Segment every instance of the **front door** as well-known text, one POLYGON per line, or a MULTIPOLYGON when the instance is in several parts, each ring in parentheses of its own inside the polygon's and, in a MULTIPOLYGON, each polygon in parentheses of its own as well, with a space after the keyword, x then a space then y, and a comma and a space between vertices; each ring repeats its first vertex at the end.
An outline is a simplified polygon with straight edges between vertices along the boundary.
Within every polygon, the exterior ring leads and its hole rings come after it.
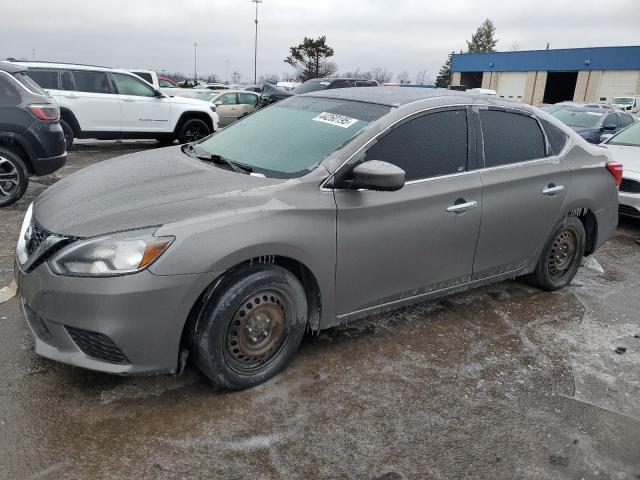
MULTIPOLYGON (((394 192, 336 189, 334 194, 337 206, 337 237, 336 310, 339 316, 365 311, 379 305, 390 304, 468 282, 470 278, 480 224, 482 186, 479 173, 468 168, 468 159, 474 142, 469 142, 467 112, 465 108, 438 111, 414 117, 389 132, 368 149, 360 161, 383 160, 405 169, 407 183, 402 189, 394 192)), ((353 168, 353 164, 342 168, 353 168)))
POLYGON ((536 255, 557 223, 570 183, 570 174, 557 156, 553 156, 547 147, 545 137, 537 120, 533 116, 497 109, 483 109, 478 112, 484 147, 484 168, 480 170, 483 186, 483 215, 474 267, 474 278, 478 279, 518 270, 536 255))
POLYGON ((171 105, 166 97, 158 97, 151 86, 132 75, 117 73, 111 73, 120 103, 122 116, 122 132, 169 132, 171 117, 171 105))
POLYGON ((226 93, 221 95, 215 102, 217 112, 219 116, 219 126, 226 126, 232 123, 240 117, 240 106, 238 103, 237 95, 234 91, 233 93, 226 93))

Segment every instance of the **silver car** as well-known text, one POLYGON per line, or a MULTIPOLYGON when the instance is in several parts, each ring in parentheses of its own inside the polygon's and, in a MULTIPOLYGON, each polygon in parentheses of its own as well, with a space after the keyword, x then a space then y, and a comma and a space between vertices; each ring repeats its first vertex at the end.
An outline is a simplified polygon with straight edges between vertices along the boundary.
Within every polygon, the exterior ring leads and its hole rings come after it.
POLYGON ((237 390, 264 382, 286 366, 307 331, 317 331, 348 321, 496 281, 523 276, 547 291, 562 288, 572 280, 583 256, 593 254, 616 228, 621 169, 603 148, 589 145, 575 133, 538 109, 486 96, 475 96, 453 91, 410 88, 334 89, 292 97, 262 110, 198 143, 127 155, 97 164, 62 179, 39 196, 26 213, 17 247, 16 276, 26 319, 35 336, 37 354, 81 367, 119 374, 179 371, 188 356, 217 385, 237 390))

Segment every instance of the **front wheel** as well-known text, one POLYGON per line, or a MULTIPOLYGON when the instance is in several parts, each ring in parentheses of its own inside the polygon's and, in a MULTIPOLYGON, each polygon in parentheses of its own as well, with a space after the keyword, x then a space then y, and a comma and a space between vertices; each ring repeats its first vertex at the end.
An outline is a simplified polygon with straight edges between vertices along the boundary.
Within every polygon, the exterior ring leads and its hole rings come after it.
POLYGON ((585 250, 586 236, 583 224, 577 217, 568 217, 565 223, 558 228, 544 249, 534 271, 528 277, 533 284, 547 291, 553 291, 563 288, 571 282, 576 274, 585 250))
POLYGON ((201 312, 192 334, 191 343, 196 363, 202 372, 217 385, 229 389, 244 389, 263 383, 284 369, 299 346, 305 331, 307 320, 307 304, 304 289, 294 274, 279 266, 271 265, 240 270, 223 281, 220 287, 221 294, 208 300, 201 312))
POLYGON ((193 142, 205 137, 211 133, 208 124, 202 120, 196 118, 192 118, 185 121, 178 134, 178 139, 180 144, 189 143, 193 142))
POLYGON ((0 148, 0 207, 8 206, 14 203, 24 195, 28 185, 29 179, 25 165, 21 158, 10 150, 0 148))

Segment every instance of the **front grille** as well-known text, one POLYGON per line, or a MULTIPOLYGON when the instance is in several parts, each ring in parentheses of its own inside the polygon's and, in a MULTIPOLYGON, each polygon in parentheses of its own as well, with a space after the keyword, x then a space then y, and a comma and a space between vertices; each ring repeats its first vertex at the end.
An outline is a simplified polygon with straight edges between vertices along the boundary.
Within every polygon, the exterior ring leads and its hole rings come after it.
POLYGON ((640 218, 640 210, 637 209, 633 207, 626 205, 620 204, 618 208, 619 213, 625 215, 633 217, 640 218))
POLYGON ((78 347, 87 355, 94 358, 111 363, 118 364, 130 364, 129 360, 120 349, 110 338, 103 334, 67 326, 65 328, 78 347))
POLYGON ((623 178, 620 185, 619 189, 621 192, 632 193, 640 193, 640 181, 632 179, 627 178, 623 178))
POLYGON ((32 260, 28 265, 27 271, 31 271, 47 260, 61 249, 70 243, 79 239, 79 237, 74 237, 58 235, 51 232, 43 226, 33 219, 30 226, 31 231, 29 239, 26 243, 25 248, 28 260, 32 260), (43 244, 50 236, 56 239, 52 241, 46 244, 36 258, 32 258, 43 244))

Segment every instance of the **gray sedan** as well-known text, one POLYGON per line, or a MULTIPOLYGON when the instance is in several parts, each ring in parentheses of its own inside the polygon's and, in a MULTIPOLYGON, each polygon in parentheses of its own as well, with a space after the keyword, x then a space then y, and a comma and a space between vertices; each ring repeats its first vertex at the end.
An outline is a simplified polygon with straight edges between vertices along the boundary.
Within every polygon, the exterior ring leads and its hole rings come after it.
POLYGON ((621 166, 611 162, 607 150, 592 145, 538 108, 453 91, 404 88, 335 89, 296 96, 262 110, 200 142, 120 157, 74 173, 47 189, 27 211, 17 248, 16 275, 25 317, 35 336, 37 354, 82 367, 119 374, 177 372, 189 357, 214 383, 234 390, 262 383, 284 368, 298 347, 305 332, 322 330, 348 321, 496 281, 523 276, 545 290, 561 289, 573 279, 582 258, 598 249, 616 228, 621 166))

